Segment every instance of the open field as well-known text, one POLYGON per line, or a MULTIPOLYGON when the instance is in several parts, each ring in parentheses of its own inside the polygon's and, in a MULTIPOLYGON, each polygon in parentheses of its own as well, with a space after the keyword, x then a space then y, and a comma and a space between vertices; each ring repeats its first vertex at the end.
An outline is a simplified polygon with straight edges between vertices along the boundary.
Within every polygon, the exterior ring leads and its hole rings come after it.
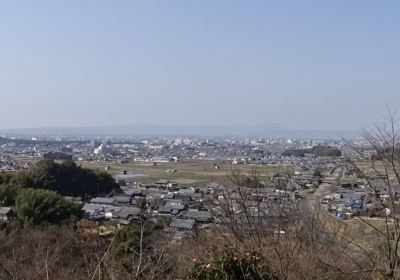
MULTIPOLYGON (((118 174, 125 169, 130 174, 135 174, 138 182, 145 183, 151 183, 163 179, 171 180, 183 185, 204 185, 214 181, 221 181, 231 174, 234 169, 238 170, 244 174, 250 174, 255 171, 259 176, 261 180, 266 180, 280 172, 292 171, 292 167, 280 165, 232 165, 230 160, 187 159, 186 159, 183 159, 177 162, 134 161, 129 161, 125 163, 105 161, 82 161, 77 163, 87 168, 94 169, 105 170, 107 166, 111 169, 106 171, 112 175, 118 174), (168 172, 168 170, 176 170, 176 172, 168 172)), ((32 166, 42 158, 19 155, 13 158, 23 163, 27 163, 32 166)))
POLYGON ((277 173, 288 169, 289 167, 274 165, 248 165, 232 166, 231 161, 215 160, 186 159, 178 162, 157 162, 135 161, 124 163, 96 162, 81 162, 82 166, 89 168, 105 170, 106 165, 112 167, 108 172, 114 175, 119 173, 120 171, 125 170, 132 174, 137 174, 138 181, 145 183, 149 183, 154 182, 160 179, 166 179, 175 181, 183 185, 189 185, 198 184, 203 185, 213 181, 219 181, 223 179, 232 172, 233 168, 237 168, 241 172, 245 174, 249 174, 254 171, 264 180, 272 176, 277 173), (176 172, 166 172, 169 170, 176 170, 176 172))

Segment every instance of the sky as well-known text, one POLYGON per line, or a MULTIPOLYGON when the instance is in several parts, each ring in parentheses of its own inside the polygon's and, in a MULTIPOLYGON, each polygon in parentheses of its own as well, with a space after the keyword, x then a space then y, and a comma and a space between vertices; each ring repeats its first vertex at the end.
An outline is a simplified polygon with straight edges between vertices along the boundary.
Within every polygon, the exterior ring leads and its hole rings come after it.
POLYGON ((88 1, 0 1, 0 128, 113 126, 142 124, 165 125, 194 125, 217 126, 277 124, 296 129, 357 129, 380 121, 386 110, 386 104, 395 111, 400 106, 400 1, 339 0, 335 1, 266 1, 223 1, 165 0, 155 1, 88 1))

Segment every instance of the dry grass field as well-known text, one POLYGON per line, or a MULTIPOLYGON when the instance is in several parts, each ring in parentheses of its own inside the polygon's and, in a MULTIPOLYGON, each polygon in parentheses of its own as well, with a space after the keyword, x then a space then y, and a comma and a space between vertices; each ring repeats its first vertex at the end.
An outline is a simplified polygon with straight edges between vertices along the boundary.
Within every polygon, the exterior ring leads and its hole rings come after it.
POLYGON ((157 162, 135 161, 124 163, 96 162, 81 162, 82 166, 93 169, 105 170, 106 166, 112 167, 108 172, 114 175, 119 173, 124 170, 132 174, 137 174, 137 181, 144 183, 150 183, 162 179, 172 180, 184 185, 191 185, 196 184, 203 185, 213 181, 220 181, 232 173, 234 167, 244 174, 250 174, 254 171, 264 180, 279 172, 286 171, 289 167, 280 166, 276 165, 272 166, 268 165, 248 165, 232 166, 231 161, 215 160, 186 159, 178 162, 157 162), (177 172, 167 172, 173 170, 177 172))
MULTIPOLYGON (((129 161, 125 163, 104 161, 82 161, 76 163, 87 168, 105 171, 107 166, 111 168, 106 171, 112 175, 118 174, 125 169, 129 174, 133 174, 137 175, 137 181, 141 183, 151 183, 163 179, 175 181, 183 185, 204 185, 214 181, 219 182, 231 174, 233 169, 237 169, 243 174, 250 174, 255 171, 262 180, 266 180, 277 173, 282 172, 292 171, 292 167, 288 166, 278 165, 233 165, 230 160, 187 159, 186 159, 183 159, 177 162, 159 162, 137 161, 129 161), (167 172, 173 170, 177 172, 167 172)), ((27 163, 31 166, 42 158, 36 158, 29 156, 20 155, 13 158, 23 163, 27 163)))

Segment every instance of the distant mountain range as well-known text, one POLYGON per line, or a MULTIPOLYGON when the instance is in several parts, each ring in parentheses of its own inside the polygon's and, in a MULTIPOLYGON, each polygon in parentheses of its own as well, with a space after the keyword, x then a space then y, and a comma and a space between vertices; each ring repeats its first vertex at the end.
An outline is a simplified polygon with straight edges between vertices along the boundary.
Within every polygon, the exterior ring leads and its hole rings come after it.
POLYGON ((135 136, 139 137, 148 136, 206 136, 247 137, 269 137, 273 138, 277 137, 292 138, 338 138, 342 137, 349 138, 357 137, 356 131, 346 130, 301 130, 293 129, 278 125, 272 124, 266 125, 250 126, 201 126, 179 125, 164 126, 162 125, 139 125, 117 126, 81 127, 51 127, 20 129, 6 129, 0 130, 0 134, 7 135, 15 135, 38 136, 44 135, 61 136, 135 136))

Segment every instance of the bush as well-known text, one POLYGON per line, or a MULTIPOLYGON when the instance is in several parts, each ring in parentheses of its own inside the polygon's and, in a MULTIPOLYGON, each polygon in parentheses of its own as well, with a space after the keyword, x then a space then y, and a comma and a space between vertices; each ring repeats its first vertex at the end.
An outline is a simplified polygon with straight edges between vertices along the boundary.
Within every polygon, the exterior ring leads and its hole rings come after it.
POLYGON ((238 279, 255 280, 277 280, 280 278, 266 264, 265 260, 263 258, 258 252, 254 251, 240 252, 242 251, 232 248, 225 248, 219 252, 212 251, 200 259, 193 259, 191 267, 186 277, 187 280, 202 280, 225 279, 234 280, 238 279))
POLYGON ((73 202, 66 199, 55 192, 48 190, 26 188, 28 189, 22 189, 16 199, 16 203, 15 210, 18 217, 24 224, 39 224, 44 223, 57 224, 64 220, 69 218, 73 215, 78 216, 80 215, 80 206, 73 202))

